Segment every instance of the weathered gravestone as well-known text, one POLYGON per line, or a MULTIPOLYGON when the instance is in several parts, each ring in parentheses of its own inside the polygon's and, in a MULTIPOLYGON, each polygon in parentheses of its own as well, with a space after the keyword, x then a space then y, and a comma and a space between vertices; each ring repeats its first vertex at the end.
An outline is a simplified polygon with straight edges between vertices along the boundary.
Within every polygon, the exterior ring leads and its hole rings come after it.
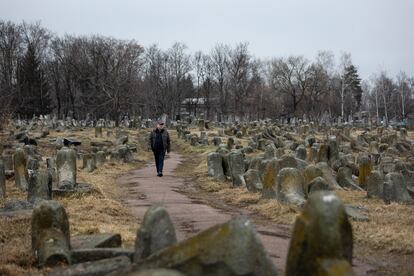
POLYGON ((288 253, 286 269, 286 275, 353 275, 351 263, 352 263, 353 247, 352 227, 348 220, 344 206, 340 199, 332 193, 328 192, 316 192, 311 195, 306 203, 302 212, 297 218, 294 227, 288 253))
POLYGON ((157 205, 149 208, 145 214, 143 222, 138 231, 135 243, 135 248, 134 261, 137 262, 148 257, 148 256, 172 245, 176 244, 177 240, 175 230, 171 220, 167 212, 164 207, 157 205))
POLYGON ((96 166, 99 167, 103 165, 106 161, 106 155, 104 151, 98 151, 96 154, 96 166))
POLYGON ((385 177, 385 181, 383 187, 383 198, 385 203, 389 204, 390 202, 409 203, 414 203, 413 200, 409 194, 407 188, 404 177, 401 173, 388 173, 385 177))
POLYGON ((384 179, 380 172, 378 171, 372 171, 370 175, 367 180, 367 186, 366 184, 367 192, 367 197, 369 198, 376 197, 381 198, 383 197, 383 193, 384 179))
POLYGON ((283 202, 298 205, 304 204, 305 200, 305 195, 303 185, 304 187, 304 180, 302 175, 297 168, 284 168, 280 170, 277 176, 276 184, 277 194, 277 199, 283 202))
POLYGON ((52 200, 52 177, 47 170, 43 171, 35 171, 31 173, 29 177, 28 188, 27 198, 28 202, 34 203, 43 200, 52 200))
POLYGON ((337 174, 337 181, 340 186, 345 188, 349 188, 359 190, 363 190, 362 188, 355 184, 353 180, 352 179, 352 170, 348 167, 340 167, 337 174))
POLYGON ((223 169, 223 163, 222 156, 217 152, 212 152, 207 155, 208 168, 208 174, 209 176, 221 181, 225 180, 225 177, 223 169))
POLYGON ((55 201, 43 201, 35 207, 33 211, 31 224, 32 228, 32 249, 38 261, 39 266, 45 266, 55 265, 61 263, 71 263, 70 242, 70 234, 68 217, 63 206, 59 203, 55 201))
POLYGON ((367 179, 371 173, 372 169, 372 165, 371 161, 369 157, 364 155, 365 156, 361 156, 358 161, 359 165, 359 174, 358 181, 360 186, 365 187, 366 185, 367 179))
POLYGON ((230 172, 232 179, 233 186, 237 187, 246 185, 244 180, 243 175, 245 171, 244 160, 242 152, 238 151, 230 152, 230 153, 228 157, 228 160, 230 172))
POLYGON ((6 181, 5 168, 4 163, 2 159, 0 159, 0 199, 4 199, 6 196, 6 181))
POLYGON ((14 155, 13 160, 14 160, 14 164, 15 180, 16 186, 23 190, 27 190, 28 184, 28 173, 26 165, 27 160, 24 152, 22 148, 17 148, 14 155))
POLYGON ((76 176, 77 172, 76 167, 76 152, 72 149, 64 147, 58 151, 56 159, 57 171, 58 184, 58 188, 69 189, 73 189, 76 185, 76 176))
POLYGON ((242 218, 238 218, 225 223, 214 226, 184 241, 153 254, 141 262, 137 263, 133 270, 160 268, 167 268, 176 269, 187 275, 215 275, 219 276, 230 275, 277 275, 277 271, 265 250, 256 231, 250 221, 242 218))
POLYGON ((269 160, 264 162, 263 175, 263 184, 262 197, 268 199, 277 197, 276 196, 276 181, 278 173, 280 169, 280 166, 278 160, 274 158, 274 159, 269 160))
POLYGON ((95 137, 97 138, 99 137, 103 137, 102 130, 102 126, 96 126, 95 129, 95 137))
POLYGON ((263 189, 263 185, 261 180, 259 171, 255 169, 249 169, 244 173, 244 177, 247 189, 252 192, 257 192, 262 190, 263 189))

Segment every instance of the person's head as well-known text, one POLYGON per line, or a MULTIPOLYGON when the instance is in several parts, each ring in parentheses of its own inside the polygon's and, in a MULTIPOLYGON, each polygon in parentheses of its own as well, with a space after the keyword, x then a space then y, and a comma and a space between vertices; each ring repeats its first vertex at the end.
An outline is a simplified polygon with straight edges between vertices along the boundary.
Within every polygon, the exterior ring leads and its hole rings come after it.
POLYGON ((159 129, 160 130, 164 128, 164 122, 160 121, 158 122, 157 123, 157 127, 156 125, 157 129, 159 129))

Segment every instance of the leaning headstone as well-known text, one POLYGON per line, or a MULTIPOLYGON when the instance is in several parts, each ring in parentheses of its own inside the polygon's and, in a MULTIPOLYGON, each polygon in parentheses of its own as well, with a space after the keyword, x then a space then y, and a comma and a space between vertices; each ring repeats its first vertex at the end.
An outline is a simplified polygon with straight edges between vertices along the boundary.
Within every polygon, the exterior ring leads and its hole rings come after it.
POLYGON ((243 154, 239 151, 235 151, 237 152, 231 152, 229 155, 228 160, 229 164, 230 174, 232 178, 233 186, 237 187, 240 186, 244 186, 245 184, 244 180, 243 175, 245 171, 244 161, 243 154))
POLYGON ((0 199, 4 199, 6 196, 6 179, 4 163, 2 159, 0 159, 0 199))
POLYGON ((52 177, 48 171, 41 171, 35 171, 31 173, 29 177, 27 198, 28 202, 34 203, 43 200, 52 200, 52 177))
POLYGON ((32 227, 32 249, 38 261, 39 266, 49 266, 61 263, 66 263, 70 264, 71 260, 70 255, 70 235, 68 218, 64 208, 61 204, 55 201, 44 201, 33 209, 31 225, 32 227))
POLYGON ((339 198, 334 194, 329 192, 316 192, 310 196, 304 207, 303 211, 297 218, 294 227, 288 253, 286 269, 286 275, 353 275, 351 263, 352 263, 353 249, 352 227, 349 221, 343 204, 339 198))
POLYGON ((260 176, 259 171, 255 169, 250 169, 244 173, 244 177, 246 185, 246 188, 251 192, 257 192, 262 190, 263 189, 263 185, 260 176))
POLYGON ((390 173, 385 176, 385 180, 383 188, 383 198, 385 203, 389 204, 390 202, 407 203, 413 203, 413 200, 409 194, 407 188, 404 177, 401 173, 390 173))
POLYGON ((256 231, 250 221, 242 218, 238 218, 223 224, 216 225, 184 241, 153 254, 146 259, 136 265, 135 269, 139 270, 143 269, 164 268, 176 269, 187 275, 277 275, 277 271, 265 250, 256 231))
POLYGON ((134 261, 137 262, 161 250, 170 246, 174 245, 177 241, 175 230, 169 215, 165 208, 162 206, 157 205, 149 208, 145 214, 143 222, 138 230, 135 244, 135 248, 134 261))
POLYGON ((287 203, 298 205, 304 204, 305 200, 305 195, 303 187, 304 185, 304 180, 301 174, 298 169, 294 168, 284 168, 279 171, 277 178, 277 198, 281 201, 287 203))
POLYGON ((316 167, 320 169, 321 170, 323 175, 322 176, 327 182, 328 183, 331 190, 342 189, 340 185, 337 182, 332 173, 332 171, 328 164, 324 162, 321 162, 316 164, 316 167))
POLYGON ((355 184, 353 180, 352 179, 352 170, 348 167, 340 167, 337 174, 337 181, 340 186, 346 188, 356 189, 359 190, 363 190, 362 188, 355 184))
POLYGON ((221 181, 226 179, 225 178, 225 177, 223 169, 223 162, 222 157, 219 153, 215 152, 210 152, 207 157, 208 167, 208 174, 209 176, 221 181))
POLYGON ((58 184, 58 188, 73 189, 76 185, 76 175, 77 171, 76 166, 76 152, 72 149, 65 147, 58 151, 56 159, 57 172, 58 184))
POLYGON ((15 180, 16 186, 23 190, 27 190, 28 184, 28 173, 26 165, 27 160, 24 152, 22 148, 17 148, 14 155, 13 160, 14 160, 14 164, 15 180))

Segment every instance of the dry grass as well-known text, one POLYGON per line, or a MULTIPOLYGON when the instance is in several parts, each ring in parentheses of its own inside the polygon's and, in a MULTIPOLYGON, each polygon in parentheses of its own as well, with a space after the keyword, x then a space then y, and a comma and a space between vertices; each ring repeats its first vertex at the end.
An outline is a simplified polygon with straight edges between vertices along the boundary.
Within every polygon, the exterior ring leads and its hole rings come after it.
MULTIPOLYGON (((414 206, 395 204, 385 205, 381 199, 370 199, 366 198, 366 192, 352 191, 340 191, 336 194, 347 204, 352 204, 367 209, 370 220, 367 222, 351 221, 354 231, 354 237, 356 242, 361 245, 366 246, 373 250, 379 249, 397 253, 408 254, 414 253, 414 206)), ((179 173, 183 176, 185 175, 190 176, 197 181, 198 185, 204 190, 213 193, 230 205, 242 206, 252 211, 277 223, 290 225, 294 223, 296 217, 300 211, 297 207, 279 203, 278 201, 262 199, 260 193, 251 193, 245 187, 241 188, 231 188, 230 182, 219 182, 207 176, 207 154, 209 150, 205 148, 196 148, 196 151, 186 143, 181 140, 177 142, 181 148, 186 148, 183 151, 192 161, 180 168, 179 173), (199 156, 194 156, 196 152, 199 156)))
MULTIPOLYGON (((93 184, 93 193, 85 194, 76 194, 69 197, 54 198, 63 204, 69 217, 71 235, 103 233, 120 233, 125 247, 133 246, 135 239, 136 232, 139 226, 138 222, 118 200, 122 195, 116 181, 117 177, 143 164, 152 155, 144 151, 146 132, 130 131, 130 141, 138 143, 138 153, 133 157, 140 162, 127 164, 121 163, 107 163, 90 174, 80 168, 81 161, 78 161, 78 181, 93 184)), ((0 218, 0 275, 47 275, 48 269, 40 270, 36 268, 35 260, 31 253, 31 246, 30 217, 22 217, 0 218)), ((75 137, 83 142, 80 150, 87 150, 90 140, 99 140, 104 138, 95 138, 93 130, 63 133, 54 132, 44 139, 40 139, 39 152, 44 156, 50 156, 55 150, 46 142, 52 137, 75 137)), ((26 194, 15 187, 14 180, 7 180, 7 200, 14 199, 26 199, 26 194)), ((4 206, 5 201, 0 201, 0 207, 4 206)))

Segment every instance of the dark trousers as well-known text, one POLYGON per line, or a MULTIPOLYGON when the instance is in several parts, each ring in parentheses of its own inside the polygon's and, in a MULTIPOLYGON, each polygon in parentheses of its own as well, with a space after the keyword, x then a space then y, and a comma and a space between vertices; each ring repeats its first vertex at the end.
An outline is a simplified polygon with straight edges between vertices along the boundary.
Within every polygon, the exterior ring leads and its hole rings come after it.
POLYGON ((154 151, 155 162, 156 164, 157 173, 162 173, 164 164, 165 152, 165 150, 160 150, 162 151, 154 151))

